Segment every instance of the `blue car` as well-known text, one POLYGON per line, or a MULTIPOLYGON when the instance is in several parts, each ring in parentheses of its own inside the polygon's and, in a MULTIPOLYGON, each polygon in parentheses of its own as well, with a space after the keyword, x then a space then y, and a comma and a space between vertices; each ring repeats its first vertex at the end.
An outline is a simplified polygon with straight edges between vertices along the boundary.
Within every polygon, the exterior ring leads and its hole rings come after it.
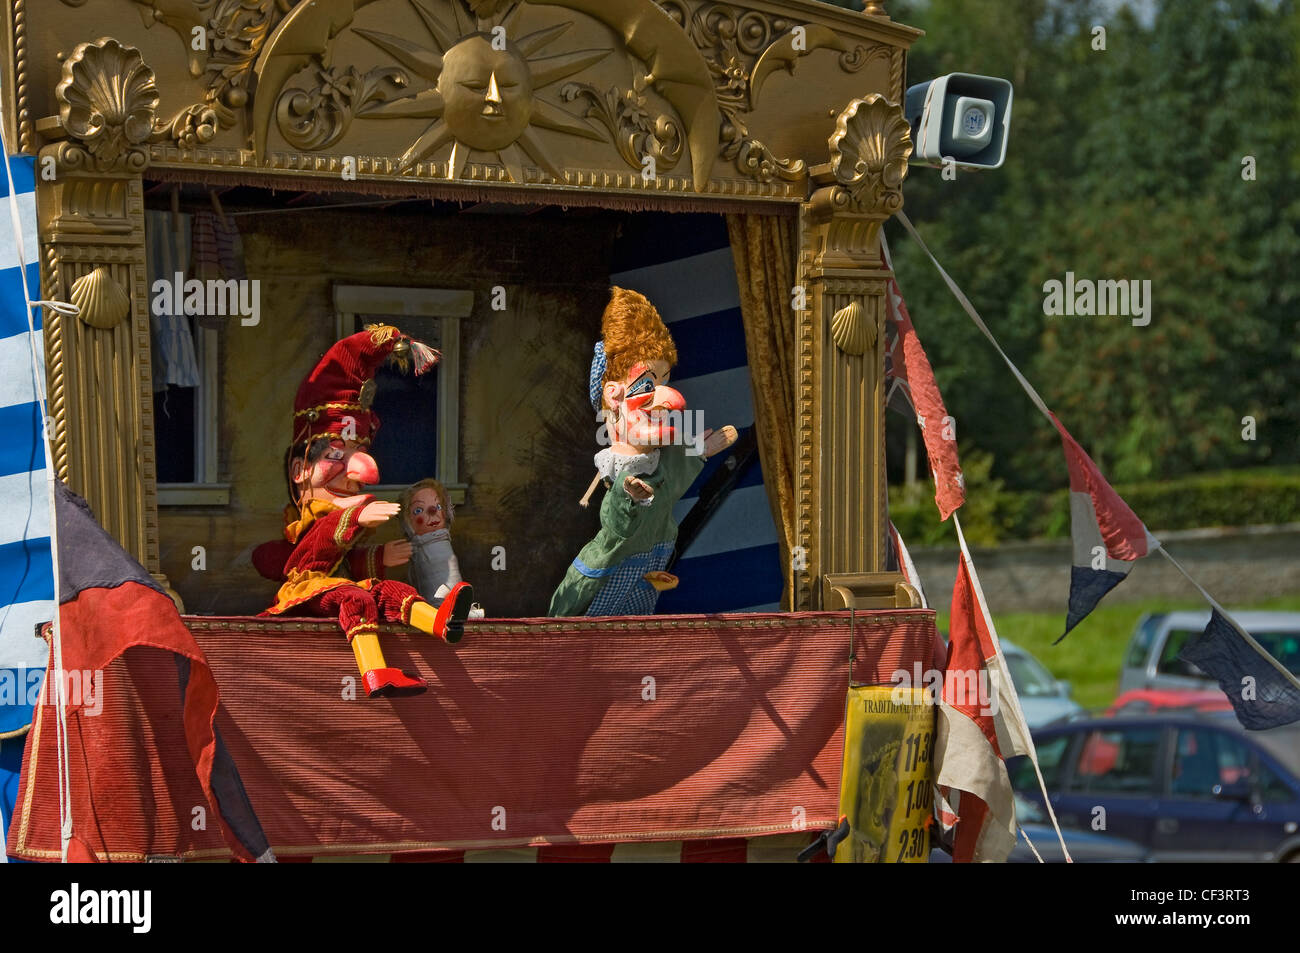
MULTIPOLYGON (((1041 807, 1017 795, 1015 799, 1016 816, 1020 832, 1015 846, 1007 858, 1007 863, 1040 863, 1062 863, 1066 859, 1055 831, 1041 807)), ((1138 863, 1150 861, 1145 847, 1111 835, 1063 827, 1060 833, 1073 863, 1138 863)), ((929 863, 950 863, 953 857, 942 848, 935 847, 929 857, 929 863)))
MULTIPOLYGON (((1267 861, 1300 862, 1300 724, 1256 733, 1242 728, 1231 713, 1170 712, 1141 715, 1079 719, 1035 732, 1034 741, 1052 805, 1062 826, 1108 833, 1144 846, 1155 861, 1267 861)), ((1013 787, 1020 796, 1041 807, 1044 802, 1031 763, 1023 757, 1008 763, 1013 787)))

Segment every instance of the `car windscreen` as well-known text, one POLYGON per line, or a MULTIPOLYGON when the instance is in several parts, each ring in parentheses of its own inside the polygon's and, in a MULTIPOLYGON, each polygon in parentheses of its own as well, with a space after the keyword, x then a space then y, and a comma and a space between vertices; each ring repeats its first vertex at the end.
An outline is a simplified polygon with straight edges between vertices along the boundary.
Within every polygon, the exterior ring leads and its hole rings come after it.
POLYGON ((1018 696, 1024 698, 1056 696, 1059 692, 1056 681, 1044 667, 1033 658, 1016 653, 1007 653, 1006 658, 1008 668, 1018 696))
POLYGON ((1200 634, 1201 630, 1181 629, 1170 629, 1163 645, 1157 665, 1157 673, 1164 675, 1172 675, 1206 679, 1207 675, 1195 665, 1180 658, 1179 654, 1190 639, 1200 634))
POLYGON ((1161 614, 1153 614, 1145 617, 1140 624, 1130 646, 1124 662, 1125 667, 1132 668, 1140 668, 1145 666, 1149 652, 1158 629, 1165 616, 1161 614))
POLYGON ((1138 727, 1128 726, 1117 729, 1097 729, 1088 731, 1076 757, 1071 790, 1076 793, 1099 793, 1141 795, 1153 795, 1156 790, 1156 760, 1160 745, 1161 729, 1157 727, 1138 727))
POLYGON ((1263 631, 1250 633, 1259 644, 1292 673, 1300 676, 1300 632, 1292 632, 1263 631))
MULTIPOLYGON (((1179 654, 1192 636, 1200 634, 1200 630, 1171 629, 1162 648, 1157 670, 1160 674, 1202 678, 1209 678, 1196 665, 1179 658, 1179 654)), ((1300 676, 1300 632, 1293 632, 1261 630, 1249 633, 1259 644, 1290 671, 1300 676)))

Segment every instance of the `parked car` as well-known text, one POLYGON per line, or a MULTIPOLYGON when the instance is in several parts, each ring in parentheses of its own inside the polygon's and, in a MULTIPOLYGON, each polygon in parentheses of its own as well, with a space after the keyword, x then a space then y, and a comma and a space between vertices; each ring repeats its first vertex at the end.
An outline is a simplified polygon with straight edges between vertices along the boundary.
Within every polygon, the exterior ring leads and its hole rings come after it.
POLYGON ((1232 709, 1231 701, 1219 688, 1201 691, 1157 689, 1138 689, 1126 692, 1117 698, 1106 711, 1107 715, 1128 714, 1138 714, 1165 709, 1189 709, 1206 712, 1213 711, 1228 711, 1232 709))
MULTIPOLYGON (((1243 729, 1232 714, 1168 710, 1149 714, 1083 718, 1034 733, 1041 771, 1061 825, 1090 830, 1100 820, 1106 832, 1147 847, 1153 860, 1206 861, 1300 861, 1300 724, 1258 732, 1243 729)), ((1014 790, 1041 808, 1043 802, 1033 768, 1025 757, 1008 762, 1014 790)))
MULTIPOLYGON (((1210 619, 1209 610, 1146 614, 1139 620, 1124 660, 1119 683, 1119 695, 1138 689, 1160 689, 1180 691, 1203 690, 1217 687, 1217 682, 1194 665, 1177 657, 1188 639, 1204 630, 1210 619)), ((1300 674, 1300 612, 1241 611, 1232 613, 1232 617, 1268 651, 1293 673, 1300 674)))
MULTIPOLYGON (((1064 856, 1055 831, 1041 806, 1016 795, 1016 818, 1023 832, 1007 859, 1007 863, 1038 863, 1039 859, 1024 840, 1027 836, 1044 863, 1064 863, 1064 856)), ((1073 828, 1062 828, 1061 834, 1072 859, 1076 863, 1143 862, 1148 860, 1148 852, 1145 847, 1112 835, 1073 828)), ((952 856, 941 848, 936 847, 931 851, 929 863, 951 863, 952 856)))
POLYGON ((1033 730, 1070 717, 1084 709, 1070 697, 1071 686, 1068 682, 1055 679, 1047 669, 1032 655, 1018 646, 1004 639, 1001 645, 1028 727, 1033 730))
MULTIPOLYGON (((1085 829, 1062 827, 1061 834, 1073 863, 1135 863, 1149 861, 1149 852, 1144 846, 1114 835, 1085 829)), ((1025 840, 1027 836, 1045 863, 1061 863, 1065 861, 1060 842, 1041 803, 1030 802, 1017 794, 1016 799, 1017 820, 1024 832, 1006 861, 1010 863, 1039 863, 1038 859, 1025 840)))

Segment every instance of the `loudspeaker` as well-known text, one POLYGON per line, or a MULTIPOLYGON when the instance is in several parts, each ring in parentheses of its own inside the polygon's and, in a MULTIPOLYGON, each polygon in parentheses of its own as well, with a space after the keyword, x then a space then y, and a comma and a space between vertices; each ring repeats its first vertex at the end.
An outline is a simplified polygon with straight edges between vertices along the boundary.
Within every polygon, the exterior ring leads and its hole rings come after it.
POLYGON ((959 168, 992 169, 1002 166, 1005 157, 1010 124, 1013 89, 1011 82, 999 78, 963 73, 952 73, 937 79, 910 87, 906 92, 904 110, 906 118, 911 125, 914 150, 912 162, 938 166, 950 157, 959 168))

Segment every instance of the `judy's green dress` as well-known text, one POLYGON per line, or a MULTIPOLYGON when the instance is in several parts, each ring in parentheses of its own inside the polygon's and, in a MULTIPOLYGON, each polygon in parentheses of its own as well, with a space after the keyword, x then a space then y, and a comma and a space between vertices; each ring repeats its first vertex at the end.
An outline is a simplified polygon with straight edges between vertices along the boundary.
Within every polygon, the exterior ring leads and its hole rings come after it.
POLYGON ((704 467, 704 456, 688 454, 686 446, 674 445, 660 448, 658 466, 651 472, 637 475, 655 490, 650 503, 639 504, 626 493, 621 475, 613 487, 606 481, 607 489, 601 505, 601 531, 580 551, 553 595, 548 614, 552 616, 653 614, 657 592, 642 578, 645 573, 662 570, 669 560, 678 533, 672 509, 704 467))

